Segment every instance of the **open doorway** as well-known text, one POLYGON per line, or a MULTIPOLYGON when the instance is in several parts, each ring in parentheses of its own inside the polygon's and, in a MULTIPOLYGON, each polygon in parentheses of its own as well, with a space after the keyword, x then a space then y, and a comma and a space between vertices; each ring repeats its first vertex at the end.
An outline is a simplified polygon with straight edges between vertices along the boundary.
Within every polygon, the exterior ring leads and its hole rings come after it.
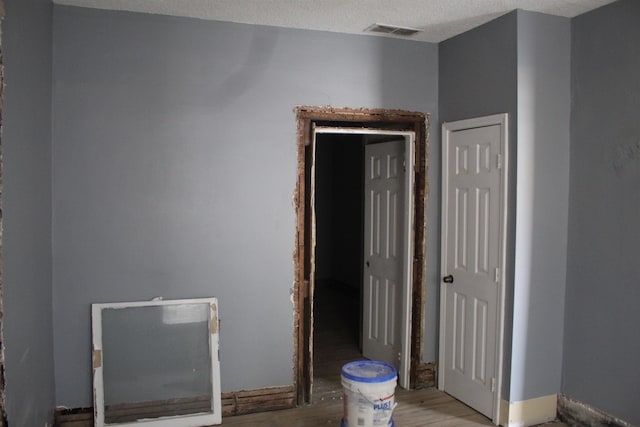
POLYGON ((365 203, 363 195, 363 152, 368 140, 361 134, 383 132, 411 134, 411 144, 406 145, 410 161, 400 164, 406 167, 410 185, 402 212, 410 212, 407 229, 410 233, 407 242, 410 248, 404 260, 413 274, 405 276, 406 287, 403 296, 407 301, 406 318, 403 325, 405 349, 400 357, 406 357, 404 387, 414 386, 422 352, 424 297, 423 293, 426 184, 426 147, 428 118, 425 114, 399 111, 338 109, 307 107, 298 107, 296 111, 298 123, 298 183, 296 190, 297 240, 295 258, 295 279, 294 292, 295 314, 295 381, 299 404, 311 402, 311 389, 322 390, 323 382, 313 382, 327 374, 339 379, 342 363, 361 357, 362 330, 363 272, 364 265, 363 246, 363 214, 365 203), (345 129, 334 135, 316 135, 315 126, 345 129), (315 169, 318 157, 321 162, 318 170, 315 169))
POLYGON ((362 358, 361 335, 361 325, 363 206, 363 136, 352 134, 322 134, 316 136, 314 193, 316 241, 315 252, 315 278, 312 298, 313 316, 312 363, 314 400, 336 392, 335 384, 339 379, 341 366, 350 361, 362 358))
POLYGON ((310 283, 313 329, 311 345, 314 394, 322 399, 327 392, 340 392, 340 368, 344 363, 365 358, 389 363, 397 368, 399 386, 409 389, 411 294, 413 247, 413 178, 412 171, 415 132, 383 129, 315 126, 313 130, 312 195, 311 200, 312 243, 312 273, 310 283))

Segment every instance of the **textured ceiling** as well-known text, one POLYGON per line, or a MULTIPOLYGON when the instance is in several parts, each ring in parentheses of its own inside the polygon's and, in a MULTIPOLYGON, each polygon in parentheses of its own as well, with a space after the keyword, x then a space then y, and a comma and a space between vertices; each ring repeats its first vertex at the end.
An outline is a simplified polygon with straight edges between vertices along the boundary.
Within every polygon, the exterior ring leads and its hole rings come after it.
POLYGON ((58 4, 105 9, 141 12, 243 23, 359 34, 370 25, 376 23, 416 28, 424 31, 408 38, 420 41, 439 42, 489 21, 500 15, 515 9, 521 9, 568 17, 572 17, 614 1, 610 0, 53 0, 58 4))

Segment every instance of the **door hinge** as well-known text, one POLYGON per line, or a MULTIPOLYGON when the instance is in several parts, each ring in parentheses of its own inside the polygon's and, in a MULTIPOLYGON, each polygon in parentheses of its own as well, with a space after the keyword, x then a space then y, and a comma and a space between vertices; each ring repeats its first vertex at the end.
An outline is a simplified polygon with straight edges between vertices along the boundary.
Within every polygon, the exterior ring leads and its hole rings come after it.
POLYGON ((502 169, 502 156, 499 152, 496 156, 496 165, 497 169, 502 169))
POLYGON ((494 279, 496 283, 499 283, 500 281, 501 272, 499 267, 496 267, 495 270, 495 277, 494 279))
POLYGON ((491 392, 495 392, 496 384, 495 378, 492 378, 491 381, 491 392))
POLYGON ((302 291, 303 295, 303 298, 308 298, 309 296, 310 281, 308 280, 304 280, 303 283, 303 287, 302 291))

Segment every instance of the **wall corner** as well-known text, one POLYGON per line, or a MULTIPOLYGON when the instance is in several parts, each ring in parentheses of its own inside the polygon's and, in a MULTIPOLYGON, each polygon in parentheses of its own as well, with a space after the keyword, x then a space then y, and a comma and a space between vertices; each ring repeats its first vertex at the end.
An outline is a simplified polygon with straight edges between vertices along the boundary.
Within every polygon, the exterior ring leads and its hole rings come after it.
POLYGON ((545 423, 556 419, 557 415, 558 394, 554 394, 546 396, 515 402, 508 402, 502 399, 500 404, 499 425, 506 427, 526 427, 545 423))

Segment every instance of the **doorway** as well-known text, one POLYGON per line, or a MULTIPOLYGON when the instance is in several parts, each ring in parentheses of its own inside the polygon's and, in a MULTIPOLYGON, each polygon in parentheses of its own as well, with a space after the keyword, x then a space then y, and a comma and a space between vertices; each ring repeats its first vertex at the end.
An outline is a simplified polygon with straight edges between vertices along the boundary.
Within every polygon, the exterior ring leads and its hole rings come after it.
MULTIPOLYGON (((424 256, 424 216, 426 189, 426 135, 428 115, 399 111, 332 109, 299 106, 296 110, 298 125, 298 182, 296 190, 297 240, 295 258, 296 279, 294 289, 295 319, 295 381, 299 404, 310 402, 314 376, 314 360, 322 360, 322 364, 315 364, 319 375, 331 374, 339 378, 341 363, 361 357, 362 330, 363 270, 364 266, 363 241, 363 154, 367 139, 362 135, 388 132, 397 134, 410 133, 415 136, 415 142, 410 145, 411 162, 408 171, 412 183, 408 200, 411 236, 407 243, 412 249, 406 260, 412 271, 405 294, 408 308, 404 328, 406 335, 406 370, 405 387, 411 387, 415 380, 416 369, 422 352, 422 339, 424 256), (321 128, 332 128, 338 131, 317 132, 321 128), (339 353, 330 354, 332 346, 339 348, 339 353), (339 195, 331 194, 336 186, 340 188, 339 195), (333 236, 330 228, 338 230, 333 236), (338 325, 343 331, 335 333, 338 325), (317 342, 314 347, 314 329, 317 342)), ((321 390, 322 382, 315 385, 321 390)))
POLYGON ((344 363, 362 358, 361 327, 363 198, 362 188, 363 182, 362 161, 363 135, 334 133, 336 134, 316 134, 315 149, 313 191, 315 226, 314 273, 310 287, 314 290, 310 298, 312 302, 313 335, 312 344, 313 400, 318 400, 338 392, 340 369, 344 363))

